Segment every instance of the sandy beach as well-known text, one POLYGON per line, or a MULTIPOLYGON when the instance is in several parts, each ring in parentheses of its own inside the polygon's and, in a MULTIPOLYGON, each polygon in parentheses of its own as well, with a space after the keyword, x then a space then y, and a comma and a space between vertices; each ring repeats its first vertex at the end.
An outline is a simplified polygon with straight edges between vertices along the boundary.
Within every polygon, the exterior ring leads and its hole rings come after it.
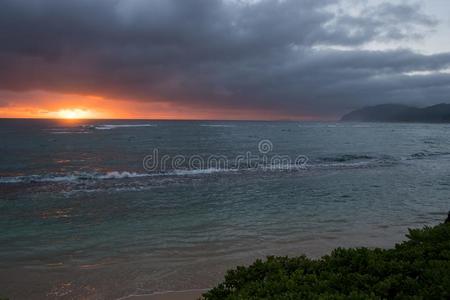
POLYGON ((141 295, 131 296, 124 298, 120 299, 141 300, 196 300, 200 298, 203 293, 207 291, 207 289, 200 289, 200 290, 178 291, 174 291, 157 293, 146 295, 141 295))

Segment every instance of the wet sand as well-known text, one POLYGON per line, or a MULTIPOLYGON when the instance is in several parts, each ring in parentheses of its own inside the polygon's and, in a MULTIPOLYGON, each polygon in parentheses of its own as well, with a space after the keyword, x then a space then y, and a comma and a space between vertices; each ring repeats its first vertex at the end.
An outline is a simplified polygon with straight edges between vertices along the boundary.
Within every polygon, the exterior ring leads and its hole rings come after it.
POLYGON ((160 293, 156 293, 149 295, 130 296, 122 299, 137 300, 195 300, 200 299, 201 295, 205 292, 207 291, 207 289, 203 289, 201 290, 181 291, 177 291, 160 293))

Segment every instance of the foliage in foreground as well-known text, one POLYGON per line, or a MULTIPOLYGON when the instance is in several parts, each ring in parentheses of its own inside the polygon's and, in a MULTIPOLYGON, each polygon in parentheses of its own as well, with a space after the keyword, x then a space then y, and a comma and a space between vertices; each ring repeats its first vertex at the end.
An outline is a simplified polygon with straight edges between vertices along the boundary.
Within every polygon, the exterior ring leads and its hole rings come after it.
POLYGON ((398 245, 393 249, 369 249, 365 248, 347 249, 337 248, 331 254, 315 260, 302 256, 293 258, 283 257, 269 257, 264 261, 258 260, 249 267, 239 267, 228 272, 223 283, 203 295, 205 300, 268 299, 272 300, 281 299, 450 299, 450 224, 442 224, 437 226, 411 230, 407 236, 408 240, 398 245))

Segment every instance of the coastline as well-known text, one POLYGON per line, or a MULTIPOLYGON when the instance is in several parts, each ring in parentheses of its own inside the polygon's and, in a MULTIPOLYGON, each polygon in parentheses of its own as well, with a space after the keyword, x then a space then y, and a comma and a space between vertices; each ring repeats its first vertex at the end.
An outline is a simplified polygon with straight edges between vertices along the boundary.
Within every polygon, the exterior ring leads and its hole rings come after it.
POLYGON ((127 299, 132 300, 196 300, 200 298, 203 294, 210 289, 192 289, 194 290, 171 291, 162 292, 158 292, 150 294, 142 295, 133 295, 127 296, 123 298, 117 300, 123 300, 127 299))

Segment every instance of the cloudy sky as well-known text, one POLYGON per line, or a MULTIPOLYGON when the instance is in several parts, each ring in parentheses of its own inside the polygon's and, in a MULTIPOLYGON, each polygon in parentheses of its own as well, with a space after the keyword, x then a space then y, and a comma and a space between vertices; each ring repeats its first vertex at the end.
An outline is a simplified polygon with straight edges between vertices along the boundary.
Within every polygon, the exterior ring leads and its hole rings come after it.
POLYGON ((337 119, 344 113, 363 106, 384 103, 400 103, 421 106, 450 101, 450 2, 446 0, 412 1, 299 0, 0 0, 0 117, 53 117, 66 110, 85 112, 90 117, 214 119, 337 119))

